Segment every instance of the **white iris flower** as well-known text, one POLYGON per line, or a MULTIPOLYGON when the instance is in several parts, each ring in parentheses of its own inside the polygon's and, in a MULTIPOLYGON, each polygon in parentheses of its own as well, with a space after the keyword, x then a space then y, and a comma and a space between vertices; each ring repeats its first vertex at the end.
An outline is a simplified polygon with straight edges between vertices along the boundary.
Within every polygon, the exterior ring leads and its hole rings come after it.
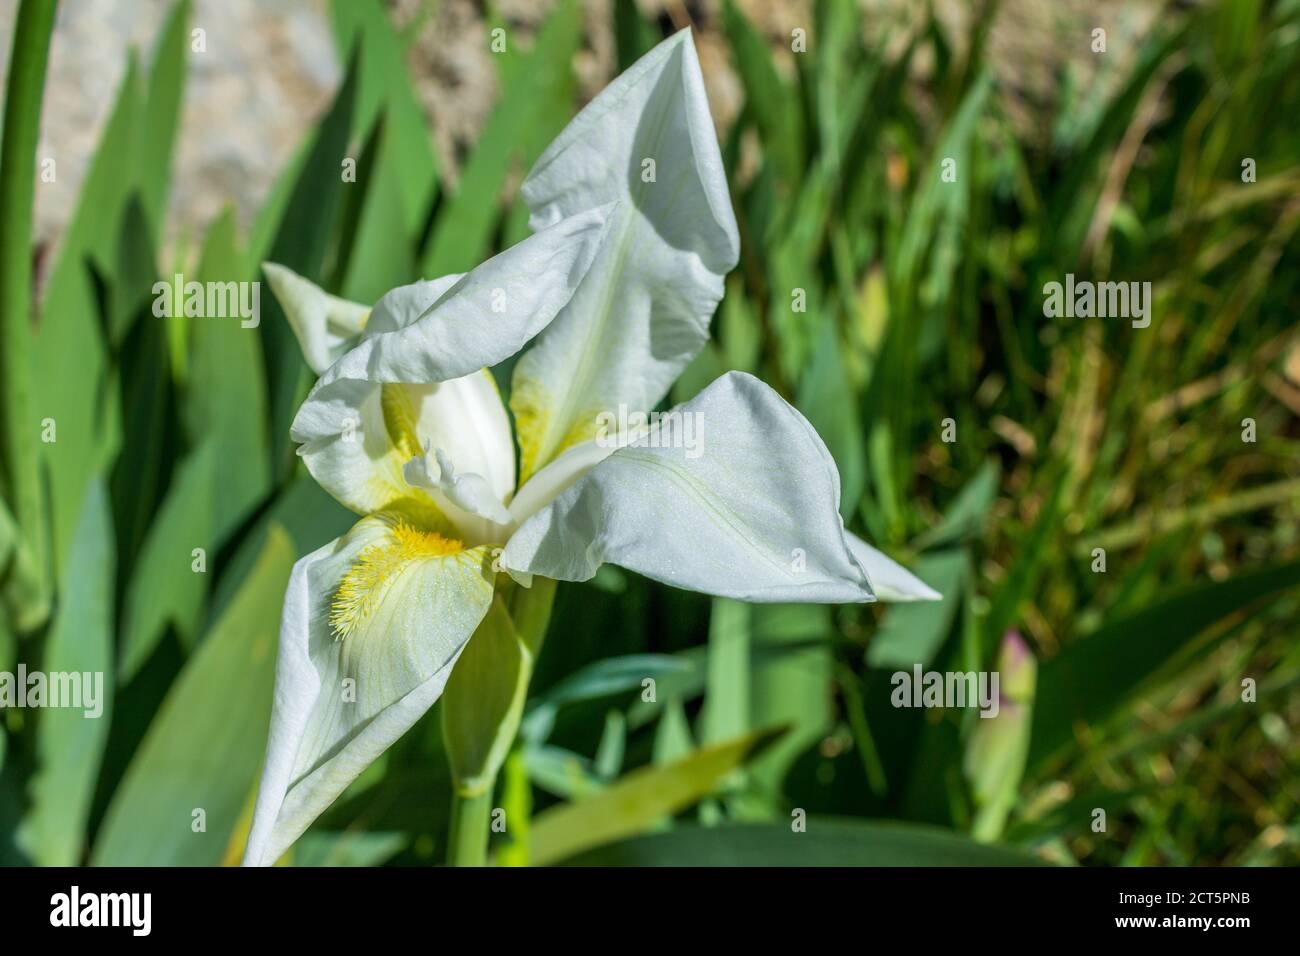
POLYGON ((349 532, 295 564, 285 599, 269 742, 244 863, 271 865, 358 775, 448 691, 443 714, 470 727, 466 743, 447 731, 453 771, 466 792, 488 792, 515 730, 545 613, 520 602, 521 595, 548 594, 549 580, 585 581, 606 561, 673 586, 752 602, 846 602, 933 599, 936 592, 842 527, 838 470, 822 441, 804 417, 761 381, 741 372, 724 375, 662 422, 611 436, 600 429, 616 416, 653 409, 707 340, 709 323, 740 250, 737 230, 693 42, 685 30, 656 47, 587 106, 544 153, 522 187, 535 235, 464 275, 421 282, 389 292, 371 309, 334 298, 281 266, 266 271, 312 367, 322 375, 292 424, 300 455, 321 487, 363 517, 349 532), (536 339, 514 368, 510 403, 516 434, 489 370, 536 339))

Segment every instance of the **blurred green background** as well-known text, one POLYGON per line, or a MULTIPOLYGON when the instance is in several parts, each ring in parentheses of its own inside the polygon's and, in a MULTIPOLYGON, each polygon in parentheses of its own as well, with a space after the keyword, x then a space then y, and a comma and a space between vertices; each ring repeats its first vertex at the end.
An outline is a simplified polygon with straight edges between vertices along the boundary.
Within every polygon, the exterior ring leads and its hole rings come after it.
MULTIPOLYGON (((258 280, 261 261, 278 260, 346 298, 369 303, 397 284, 467 269, 528 234, 520 177, 589 94, 574 67, 596 46, 613 62, 595 89, 677 27, 696 27, 710 89, 736 92, 719 132, 743 245, 708 347, 675 388, 675 404, 730 368, 757 373, 805 412, 838 460, 844 521, 944 593, 938 605, 751 606, 670 590, 607 566, 590 585, 562 585, 521 734, 495 798, 508 824, 492 843, 499 863, 933 863, 1049 861, 1090 865, 1293 864, 1300 860, 1300 533, 1300 271, 1300 1, 1145 4, 1142 30, 1104 6, 1074 27, 1009 20, 998 2, 973 3, 960 31, 931 4, 889 21, 851 0, 819 0, 772 19, 759 3, 557 4, 527 32, 489 3, 482 20, 511 39, 493 60, 496 105, 448 170, 426 118, 412 45, 439 5, 340 0, 324 5, 345 76, 250 218, 230 208, 197 235, 169 220, 169 183, 193 46, 191 6, 177 3, 144 54, 131 58, 65 231, 35 262, 26 207, 42 184, 32 145, 40 91, 23 56, 7 90, 0 258, 4 337, 0 670, 103 671, 110 704, 100 721, 62 710, 0 710, 0 862, 215 865, 239 860, 266 738, 280 604, 292 561, 350 527, 352 517, 316 486, 294 458, 287 425, 311 378, 269 288, 256 331, 232 319, 153 317, 156 279, 258 280), (917 665, 941 671, 1000 670, 1008 701, 992 722, 968 710, 895 709, 890 676, 917 665), (1043 285, 1066 277, 1153 283, 1152 323, 1043 317, 1043 285), (1017 633, 1033 659, 1008 658, 1017 633)), ((292 851, 295 865, 441 862, 449 786, 435 709, 346 793, 292 851)), ((207 117, 238 140, 239 114, 207 117)))

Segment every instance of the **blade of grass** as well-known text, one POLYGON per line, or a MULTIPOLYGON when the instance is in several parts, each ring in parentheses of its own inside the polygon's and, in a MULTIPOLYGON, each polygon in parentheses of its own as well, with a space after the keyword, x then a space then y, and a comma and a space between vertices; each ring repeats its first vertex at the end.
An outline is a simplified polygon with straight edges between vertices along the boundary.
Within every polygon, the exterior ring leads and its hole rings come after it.
POLYGON ((55 0, 22 0, 15 23, 6 91, 3 136, 0 146, 0 258, 0 400, 0 460, 3 464, 4 490, 21 533, 26 559, 15 563, 12 571, 20 578, 6 588, 6 597, 14 601, 15 623, 21 631, 39 626, 48 614, 47 539, 39 473, 38 419, 33 413, 31 299, 31 240, 37 142, 47 63, 56 5, 55 0))
POLYGON ((707 795, 717 783, 775 737, 780 731, 765 730, 696 750, 687 756, 666 765, 645 767, 632 772, 593 796, 546 810, 532 819, 531 846, 531 863, 538 866, 549 865, 587 849, 637 833, 665 816, 679 811, 707 795))
POLYGON ((422 259, 421 271, 426 278, 470 270, 485 258, 502 213, 502 191, 508 174, 515 165, 532 162, 557 129, 540 130, 538 126, 561 109, 566 116, 570 108, 573 80, 570 64, 580 41, 580 19, 576 6, 569 0, 559 3, 540 29, 531 52, 515 52, 512 39, 505 53, 501 53, 501 95, 462 173, 455 192, 440 213, 422 259))
POLYGON ((142 102, 138 65, 131 55, 115 103, 100 139, 93 162, 84 179, 74 216, 64 235, 57 258, 48 278, 32 359, 35 368, 37 405, 36 423, 51 430, 53 440, 39 445, 48 475, 55 567, 59 567, 68 548, 88 482, 110 464, 120 436, 111 367, 98 316, 100 307, 89 263, 115 265, 123 211, 135 187, 135 176, 122 173, 138 169, 142 139, 140 135, 142 102))
POLYGON ((270 717, 279 611, 294 557, 292 541, 281 529, 274 528, 240 591, 173 685, 114 795, 91 855, 94 865, 215 865, 220 861, 258 774, 270 717))
POLYGON ((143 135, 146 142, 141 154, 142 164, 140 183, 154 236, 162 236, 165 219, 172 153, 180 120, 186 77, 186 55, 188 48, 188 22, 192 0, 180 0, 174 7, 160 32, 145 94, 143 118, 143 135))
MULTIPOLYGON (((310 279, 319 280, 324 265, 343 186, 341 171, 349 139, 359 74, 359 54, 354 51, 343 85, 312 137, 312 145, 293 185, 268 258, 310 279)), ((271 408, 271 465, 273 474, 283 480, 294 465, 288 430, 307 378, 307 370, 296 339, 275 296, 268 296, 263 309, 261 332, 271 408)))
POLYGON ((701 738, 706 744, 740 736, 750 730, 750 676, 751 606, 734 600, 714 597, 709 628, 708 672, 701 738))
POLYGON ((389 189, 403 199, 388 225, 391 231, 411 243, 417 239, 438 186, 437 164, 422 110, 405 67, 406 55, 403 39, 395 32, 381 4, 371 0, 332 0, 331 11, 340 54, 346 56, 356 43, 360 47, 361 67, 353 128, 354 136, 369 134, 382 115, 392 146, 389 189), (391 228, 399 221, 405 224, 405 231, 391 228))
POLYGON ((1077 725, 1097 725, 1112 715, 1119 706, 1170 663, 1185 659, 1192 648, 1225 635, 1257 606, 1300 584, 1300 561, 1237 575, 1229 580, 1177 591, 1069 646, 1041 667, 1029 762, 1031 769, 1056 754, 1072 737, 1077 725))
POLYGON ((81 681, 81 707, 51 706, 40 714, 36 741, 38 768, 30 783, 31 804, 17 839, 36 864, 43 866, 72 866, 81 863, 85 847, 87 820, 111 719, 113 688, 111 660, 114 633, 113 612, 115 567, 112 519, 105 487, 99 479, 90 484, 60 589, 61 603, 41 661, 52 682, 58 674, 81 681))

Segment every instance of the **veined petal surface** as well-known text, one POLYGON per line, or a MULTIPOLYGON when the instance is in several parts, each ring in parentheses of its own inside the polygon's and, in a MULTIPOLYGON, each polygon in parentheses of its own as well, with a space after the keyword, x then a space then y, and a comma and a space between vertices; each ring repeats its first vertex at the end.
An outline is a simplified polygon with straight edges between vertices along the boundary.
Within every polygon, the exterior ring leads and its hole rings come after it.
POLYGON ((396 331, 412 324, 422 316, 449 290, 464 278, 464 274, 454 274, 430 280, 423 280, 396 288, 385 294, 376 304, 366 327, 369 335, 396 331))
POLYGON ((298 561, 291 575, 283 610, 274 701, 266 755, 244 865, 271 865, 361 772, 428 710, 443 690, 452 667, 493 600, 493 583, 488 548, 459 549, 459 544, 397 512, 364 518, 345 536, 298 561))
POLYGON ((607 238, 574 297, 515 367, 511 399, 521 447, 521 478, 525 480, 567 448, 593 436, 597 414, 625 405, 634 412, 652 409, 707 340, 710 319, 723 293, 723 278, 739 258, 738 234, 691 32, 685 30, 660 44, 612 83, 581 112, 542 155, 522 187, 534 230, 545 228, 590 208, 617 201, 607 238))
POLYGON ((647 434, 616 450, 519 527, 500 556, 500 566, 526 579, 529 574, 576 581, 587 580, 607 561, 677 587, 754 602, 846 603, 873 600, 867 577, 850 552, 839 513, 839 477, 832 458, 808 421, 769 387, 750 375, 734 372, 720 378, 647 434))

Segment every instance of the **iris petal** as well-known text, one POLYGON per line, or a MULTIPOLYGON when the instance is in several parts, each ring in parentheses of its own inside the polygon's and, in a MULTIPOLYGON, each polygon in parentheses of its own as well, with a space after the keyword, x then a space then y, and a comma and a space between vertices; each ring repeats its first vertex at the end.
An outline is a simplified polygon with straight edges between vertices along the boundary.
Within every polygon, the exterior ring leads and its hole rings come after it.
POLYGON ((437 700, 459 655, 491 604, 494 580, 487 547, 458 550, 443 528, 429 527, 416 512, 394 511, 362 519, 347 535, 298 561, 290 578, 282 619, 275 696, 265 762, 244 864, 270 866, 372 761, 394 742, 437 700))

